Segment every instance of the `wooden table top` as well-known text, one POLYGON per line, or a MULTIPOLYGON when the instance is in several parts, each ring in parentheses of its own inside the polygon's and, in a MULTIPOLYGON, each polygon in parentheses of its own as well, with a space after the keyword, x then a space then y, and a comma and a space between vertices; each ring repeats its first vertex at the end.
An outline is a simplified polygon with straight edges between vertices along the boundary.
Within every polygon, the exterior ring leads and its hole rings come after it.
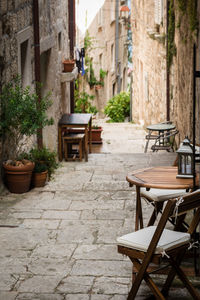
POLYGON ((60 120, 59 121, 59 125, 87 125, 91 119, 92 118, 92 114, 86 113, 74 113, 70 114, 63 114, 60 120))
MULTIPOLYGON (((189 179, 183 178, 176 178, 177 172, 177 167, 169 166, 162 166, 160 167, 156 167, 141 169, 131 173, 127 175, 126 179, 130 184, 142 187, 150 188, 169 189, 189 189, 193 187, 193 178, 189 179)), ((198 186, 198 176, 196 180, 198 186)))

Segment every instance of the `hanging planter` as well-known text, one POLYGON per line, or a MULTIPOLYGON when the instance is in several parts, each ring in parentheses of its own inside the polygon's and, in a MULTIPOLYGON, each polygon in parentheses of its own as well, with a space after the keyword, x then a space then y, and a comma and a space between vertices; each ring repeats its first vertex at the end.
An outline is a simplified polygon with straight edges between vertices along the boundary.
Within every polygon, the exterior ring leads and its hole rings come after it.
POLYGON ((72 60, 67 59, 69 60, 64 60, 63 63, 64 68, 64 72, 72 72, 73 68, 74 69, 75 62, 76 61, 72 60))

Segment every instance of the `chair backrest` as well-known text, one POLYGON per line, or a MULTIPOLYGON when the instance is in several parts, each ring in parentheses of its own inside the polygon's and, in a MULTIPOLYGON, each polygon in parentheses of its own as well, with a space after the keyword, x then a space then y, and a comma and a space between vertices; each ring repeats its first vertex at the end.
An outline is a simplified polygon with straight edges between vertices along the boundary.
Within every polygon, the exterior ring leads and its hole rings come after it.
POLYGON ((189 211, 197 208, 196 212, 193 217, 188 230, 188 233, 193 234, 196 228, 200 221, 200 190, 196 191, 182 197, 180 197, 176 199, 172 199, 168 200, 164 210, 159 221, 153 237, 149 246, 148 251, 150 257, 153 253, 159 240, 167 222, 170 217, 174 217, 179 216, 183 214, 185 214, 189 211))

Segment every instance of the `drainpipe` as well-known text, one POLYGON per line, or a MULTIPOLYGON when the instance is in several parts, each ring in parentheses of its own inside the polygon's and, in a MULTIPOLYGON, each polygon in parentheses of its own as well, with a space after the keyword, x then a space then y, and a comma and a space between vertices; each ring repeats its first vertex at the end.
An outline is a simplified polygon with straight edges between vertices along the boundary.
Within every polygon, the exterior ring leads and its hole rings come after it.
MULTIPOLYGON (((40 88, 37 84, 41 82, 40 75, 40 43, 39 24, 39 11, 38 0, 33 0, 33 20, 34 40, 34 52, 35 74, 36 94, 38 98, 38 106, 40 105, 41 99, 41 93, 40 88)), ((37 140, 38 148, 42 148, 43 146, 43 135, 42 128, 39 128, 37 132, 37 140)))
POLYGON ((166 0, 166 120, 169 121, 170 121, 170 69, 168 65, 168 36, 169 18, 169 12, 168 14, 169 8, 169 0, 166 0))
POLYGON ((116 4, 115 8, 116 12, 116 19, 115 36, 115 69, 117 81, 117 93, 120 93, 120 72, 119 55, 119 0, 116 0, 116 4))
MULTIPOLYGON (((69 36, 70 46, 70 59, 74 59, 74 55, 75 37, 75 0, 69 0, 68 3, 68 15, 69 13, 68 23, 69 33, 68 31, 69 36)), ((74 113, 74 105, 75 107, 74 98, 74 82, 70 82, 70 101, 71 113, 74 113)))

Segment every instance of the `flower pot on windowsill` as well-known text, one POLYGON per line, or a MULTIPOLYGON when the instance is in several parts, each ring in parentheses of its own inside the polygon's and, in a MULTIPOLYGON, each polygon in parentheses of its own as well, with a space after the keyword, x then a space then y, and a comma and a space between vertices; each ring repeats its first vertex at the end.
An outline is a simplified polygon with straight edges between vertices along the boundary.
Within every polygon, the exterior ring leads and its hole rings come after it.
POLYGON ((98 84, 100 85, 95 85, 95 90, 100 90, 102 87, 102 85, 98 84))
POLYGON ((67 72, 72 72, 73 68, 74 70, 75 61, 73 60, 64 60, 63 62, 64 70, 62 71, 67 72))

